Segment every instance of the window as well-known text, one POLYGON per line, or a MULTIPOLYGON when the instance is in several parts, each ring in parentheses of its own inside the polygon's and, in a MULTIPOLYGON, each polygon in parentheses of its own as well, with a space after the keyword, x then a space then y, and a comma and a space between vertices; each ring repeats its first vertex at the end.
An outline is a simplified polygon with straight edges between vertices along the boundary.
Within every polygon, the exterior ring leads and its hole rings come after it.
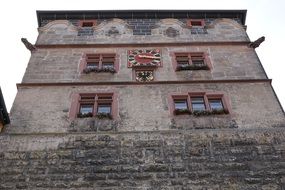
POLYGON ((112 110, 113 98, 113 94, 81 94, 79 98, 79 107, 77 117, 82 118, 87 117, 91 117, 95 116, 101 119, 102 118, 107 118, 111 119, 112 117, 112 110))
POLYGON ((190 19, 187 21, 187 25, 192 28, 197 27, 201 28, 205 26, 205 21, 204 20, 196 19, 190 19))
POLYGON ((215 99, 211 99, 207 100, 209 101, 210 110, 214 113, 219 114, 227 113, 227 109, 225 109, 225 107, 223 103, 223 99, 221 98, 213 98, 215 99))
POLYGON ((93 26, 93 22, 83 22, 82 25, 82 27, 92 27, 93 26))
POLYGON ((188 54, 180 54, 179 56, 179 54, 176 56, 177 66, 180 66, 181 67, 190 65, 189 61, 188 54))
POLYGON ((100 55, 87 54, 86 57, 86 68, 89 69, 99 69, 100 55))
POLYGON ((191 102, 193 112, 194 111, 201 111, 205 110, 205 108, 204 97, 193 97, 192 99, 191 97, 191 102))
POLYGON ((100 113, 111 114, 111 104, 102 103, 98 103, 98 106, 97 113, 100 113))
POLYGON ((176 100, 174 101, 175 107, 175 109, 188 109, 187 102, 186 98, 185 100, 176 100))
POLYGON ((93 114, 93 105, 91 104, 81 104, 80 107, 80 113, 83 114, 89 114, 89 113, 93 114))
POLYGON ((220 99, 212 99, 208 101, 210 102, 209 103, 211 110, 215 110, 224 109, 223 107, 222 100, 220 99))
POLYGON ((99 94, 98 99, 97 114, 111 114, 112 102, 112 96, 108 95, 100 95, 99 94))
POLYGON ((109 64, 108 62, 106 63, 103 62, 102 64, 102 68, 114 68, 114 63, 110 62, 109 64))
POLYGON ((92 27, 96 26, 96 20, 81 20, 83 21, 79 21, 78 26, 79 24, 78 32, 78 36, 92 36, 94 33, 94 28, 92 27))
POLYGON ((175 53, 175 59, 176 71, 187 70, 207 70, 210 68, 210 64, 205 53, 201 52, 194 52, 190 53, 175 53))
POLYGON ((205 27, 205 21, 202 19, 189 19, 188 21, 187 19, 187 24, 191 31, 191 34, 207 34, 207 29, 205 27))
POLYGON ((176 95, 172 96, 173 102, 173 111, 174 115, 185 114, 183 113, 193 114, 194 116, 207 115, 225 114, 229 113, 229 107, 226 100, 225 96, 222 94, 209 93, 201 92, 196 92, 194 93, 190 93, 187 95, 176 95))
POLYGON ((104 54, 106 55, 102 55, 101 59, 102 63, 102 68, 105 69, 103 68, 107 69, 106 68, 114 69, 115 59, 115 55, 113 54, 104 54))
POLYGON ((114 54, 86 54, 86 59, 85 57, 86 63, 86 65, 84 69, 83 68, 83 72, 87 74, 91 72, 106 72, 115 73, 116 71, 115 65, 116 61, 116 55, 114 54))
POLYGON ((96 26, 96 20, 82 20, 80 21, 79 22, 79 26, 81 26, 83 28, 96 26))
POLYGON ((174 100, 174 113, 175 115, 184 114, 189 114, 190 112, 188 106, 187 97, 176 97, 174 100))
POLYGON ((205 63, 204 59, 204 55, 202 54, 193 54, 191 55, 190 55, 193 66, 197 67, 201 67, 199 68, 206 66, 205 63))

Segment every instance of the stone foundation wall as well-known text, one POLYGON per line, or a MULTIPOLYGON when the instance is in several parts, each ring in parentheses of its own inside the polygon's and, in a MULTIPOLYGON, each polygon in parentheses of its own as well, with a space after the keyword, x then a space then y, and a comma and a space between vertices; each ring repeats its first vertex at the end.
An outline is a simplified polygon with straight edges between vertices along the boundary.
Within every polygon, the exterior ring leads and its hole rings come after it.
POLYGON ((152 132, 91 133, 71 134, 41 134, 19 135, 0 135, 0 189, 109 189, 165 189, 169 190, 186 189, 231 189, 281 190, 285 188, 285 134, 282 128, 275 129, 249 130, 232 129, 228 130, 200 130, 152 132))

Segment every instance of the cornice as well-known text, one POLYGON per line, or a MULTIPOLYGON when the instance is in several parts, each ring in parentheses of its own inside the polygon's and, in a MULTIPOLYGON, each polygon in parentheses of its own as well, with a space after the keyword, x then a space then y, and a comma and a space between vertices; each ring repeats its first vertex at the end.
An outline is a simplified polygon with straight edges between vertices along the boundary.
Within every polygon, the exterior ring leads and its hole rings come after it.
POLYGON ((52 48, 89 48, 108 47, 153 47, 160 46, 158 47, 171 46, 220 46, 218 45, 224 46, 229 45, 242 46, 242 45, 246 46, 251 42, 249 41, 218 41, 214 42, 174 42, 154 43, 136 43, 138 44, 132 43, 124 43, 104 44, 56 44, 35 44, 35 47, 39 49, 52 48))
POLYGON ((114 18, 125 19, 162 19, 169 18, 182 19, 193 18, 197 19, 216 18, 223 18, 238 19, 244 26, 245 24, 247 10, 55 10, 57 11, 51 10, 38 10, 37 13, 38 22, 38 26, 41 27, 42 25, 42 21, 47 20, 75 20, 98 19, 110 19, 114 18))
POLYGON ((270 83, 271 85, 272 79, 228 79, 226 80, 194 80, 174 81, 154 81, 146 82, 128 81, 124 81, 104 82, 73 82, 45 83, 19 83, 17 84, 17 88, 26 87, 31 87, 52 86, 91 86, 112 85, 159 85, 180 84, 196 84, 225 83, 270 83))

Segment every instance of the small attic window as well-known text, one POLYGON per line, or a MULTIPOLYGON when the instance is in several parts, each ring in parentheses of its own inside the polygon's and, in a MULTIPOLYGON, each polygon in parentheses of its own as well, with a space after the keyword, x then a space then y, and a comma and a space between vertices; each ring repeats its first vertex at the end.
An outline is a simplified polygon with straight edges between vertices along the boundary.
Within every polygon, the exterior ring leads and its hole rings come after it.
POLYGON ((200 21, 191 21, 191 25, 194 26, 202 26, 202 22, 200 21))
POLYGON ((82 25, 82 27, 92 27, 93 26, 93 22, 83 22, 82 25))
POLYGON ((205 25, 205 21, 203 19, 197 20, 199 19, 191 19, 187 21, 188 26, 193 27, 204 27, 205 25))
POLYGON ((96 20, 83 20, 79 22, 79 26, 84 27, 92 27, 96 25, 96 20))

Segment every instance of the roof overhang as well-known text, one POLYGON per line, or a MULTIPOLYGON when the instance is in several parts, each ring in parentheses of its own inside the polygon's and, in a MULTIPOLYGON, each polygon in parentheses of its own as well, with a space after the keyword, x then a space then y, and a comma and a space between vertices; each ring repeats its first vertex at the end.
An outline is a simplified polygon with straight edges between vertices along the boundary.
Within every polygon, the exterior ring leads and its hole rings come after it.
POLYGON ((239 19, 242 24, 245 25, 246 16, 247 10, 62 10, 52 11, 42 10, 38 10, 37 12, 38 26, 40 27, 43 20, 75 20, 98 19, 109 19, 113 18, 128 19, 157 19, 172 18, 181 19, 190 18, 194 19, 217 18, 226 18, 239 19))

